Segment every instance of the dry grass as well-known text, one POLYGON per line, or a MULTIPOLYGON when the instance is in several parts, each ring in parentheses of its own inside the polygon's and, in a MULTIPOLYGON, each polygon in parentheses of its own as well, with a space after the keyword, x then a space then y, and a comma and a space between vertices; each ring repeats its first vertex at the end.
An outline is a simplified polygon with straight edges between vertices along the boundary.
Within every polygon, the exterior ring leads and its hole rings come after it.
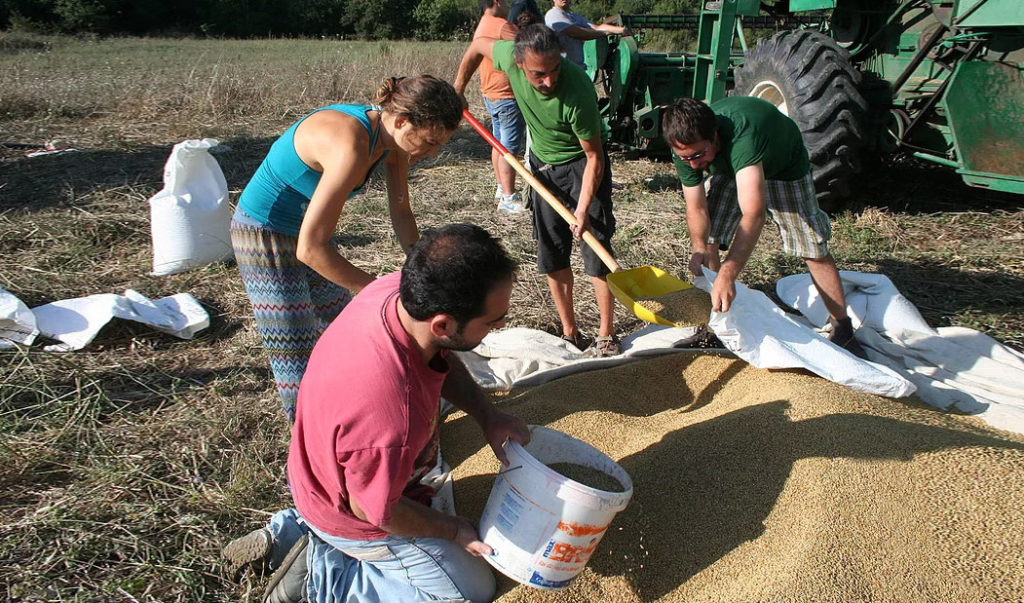
MULTIPOLYGON (((457 44, 351 43, 312 41, 178 41, 130 39, 97 41, 45 38, 0 47, 0 142, 39 145, 55 139, 79 152, 28 159, 18 144, 0 147, 0 285, 32 306, 55 300, 133 288, 152 298, 184 291, 194 294, 210 312, 212 325, 194 341, 184 342, 132 323, 111 323, 87 350, 65 355, 43 353, 40 346, 0 355, 0 598, 13 600, 140 601, 254 600, 253 584, 234 586, 221 576, 217 552, 228 538, 254 526, 289 499, 282 472, 288 436, 235 266, 218 265, 167 277, 151 277, 147 199, 160 188, 163 163, 172 144, 186 138, 218 137, 232 149, 218 157, 235 198, 278 133, 302 112, 330 101, 366 101, 384 75, 430 72, 450 78, 463 47, 457 44)), ((869 209, 836 219, 834 248, 841 268, 884 271, 935 325, 960 324, 980 329, 1024 349, 1024 215, 1017 201, 960 186, 944 172, 908 170, 898 178, 883 174, 858 202, 869 209)), ((534 249, 528 225, 495 212, 488 147, 465 127, 437 157, 413 170, 410 187, 421 227, 470 220, 498 233, 524 267, 514 297, 509 325, 551 329, 558 322, 543 280, 533 271, 534 249)), ((613 158, 619 230, 612 242, 623 267, 654 265, 679 273, 688 259, 687 232, 670 164, 613 158)), ((347 207, 337 234, 348 258, 374 272, 394 271, 403 260, 386 219, 384 190, 378 181, 347 207)), ((776 235, 768 229, 744 277, 748 284, 768 290, 778 277, 804 270, 800 264, 775 252, 776 235)), ((582 279, 575 290, 583 329, 595 330, 597 311, 589 285, 582 279)), ((620 308, 616 311, 620 334, 641 325, 620 308)), ((481 103, 471 94, 471 109, 482 117, 481 103)))

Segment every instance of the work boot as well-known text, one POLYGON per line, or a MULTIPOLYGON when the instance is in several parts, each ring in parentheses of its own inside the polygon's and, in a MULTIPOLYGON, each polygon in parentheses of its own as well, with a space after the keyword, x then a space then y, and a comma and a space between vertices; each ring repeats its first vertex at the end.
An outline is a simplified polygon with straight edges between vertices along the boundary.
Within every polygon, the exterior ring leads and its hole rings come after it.
POLYGON ((239 581, 246 570, 250 569, 258 575, 263 575, 266 570, 266 564, 272 549, 272 535, 266 528, 260 528, 232 541, 222 549, 222 556, 229 564, 229 575, 235 582, 239 581))
POLYGON ((830 319, 832 330, 829 339, 831 342, 845 349, 856 356, 863 359, 867 359, 866 353, 857 341, 855 337, 855 332, 850 318, 847 317, 841 320, 830 319))
POLYGON ((288 553, 279 567, 271 577, 264 594, 264 603, 307 603, 307 579, 308 571, 307 560, 308 534, 303 534, 288 553))

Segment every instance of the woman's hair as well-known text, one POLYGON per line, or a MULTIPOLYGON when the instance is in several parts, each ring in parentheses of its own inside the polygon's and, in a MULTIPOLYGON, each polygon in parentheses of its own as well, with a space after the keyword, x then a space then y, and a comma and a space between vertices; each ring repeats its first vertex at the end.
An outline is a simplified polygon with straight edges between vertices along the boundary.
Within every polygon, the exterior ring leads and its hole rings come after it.
POLYGON ((430 74, 410 77, 387 77, 377 91, 376 102, 384 111, 407 118, 415 128, 426 128, 441 127, 449 131, 455 130, 460 123, 463 107, 462 101, 451 84, 430 74))

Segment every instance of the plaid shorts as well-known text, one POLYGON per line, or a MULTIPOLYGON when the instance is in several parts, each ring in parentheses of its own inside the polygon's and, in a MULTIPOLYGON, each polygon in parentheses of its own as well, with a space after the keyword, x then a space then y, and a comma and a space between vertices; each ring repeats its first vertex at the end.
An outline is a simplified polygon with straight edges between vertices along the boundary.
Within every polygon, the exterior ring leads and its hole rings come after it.
MULTIPOLYGON (((766 180, 766 207, 779 231, 785 253, 815 260, 829 255, 828 243, 832 233, 829 217, 817 204, 812 177, 809 172, 803 179, 792 181, 766 180)), ((735 178, 722 175, 710 176, 707 194, 711 232, 708 244, 719 244, 722 249, 727 249, 731 243, 741 217, 735 178)))

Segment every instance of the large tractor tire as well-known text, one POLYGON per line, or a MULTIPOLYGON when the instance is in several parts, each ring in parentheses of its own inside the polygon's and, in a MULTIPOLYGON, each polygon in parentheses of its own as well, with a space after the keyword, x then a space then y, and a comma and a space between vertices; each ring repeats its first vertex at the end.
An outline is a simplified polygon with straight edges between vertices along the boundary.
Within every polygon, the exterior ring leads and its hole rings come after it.
POLYGON ((843 209, 850 194, 851 181, 860 168, 859 154, 864 143, 863 119, 868 106, 857 88, 861 74, 851 65, 848 53, 828 36, 813 31, 787 31, 762 41, 746 55, 744 64, 735 70, 735 94, 759 97, 770 102, 796 122, 802 133, 809 155, 819 205, 826 211, 835 212, 843 209))

